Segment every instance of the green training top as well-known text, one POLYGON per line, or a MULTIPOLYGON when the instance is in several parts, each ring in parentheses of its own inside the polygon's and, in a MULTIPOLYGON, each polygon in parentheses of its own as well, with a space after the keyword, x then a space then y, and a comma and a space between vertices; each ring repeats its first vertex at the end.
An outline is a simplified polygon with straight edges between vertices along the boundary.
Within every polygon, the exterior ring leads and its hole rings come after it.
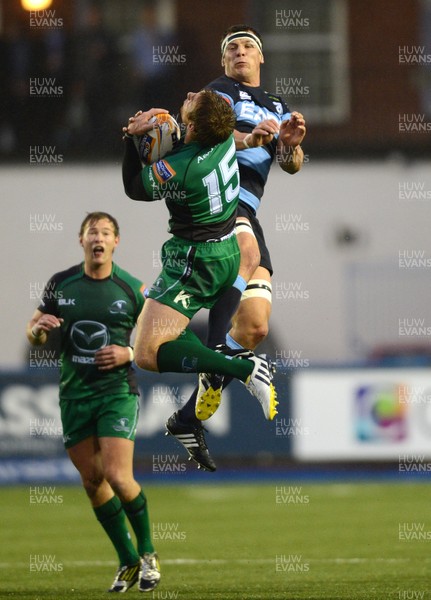
POLYGON ((102 397, 108 394, 120 395, 138 392, 137 385, 131 363, 106 371, 101 371, 94 363, 96 351, 109 345, 129 346, 130 336, 144 303, 144 284, 114 264, 110 277, 101 280, 88 277, 84 272, 84 262, 54 275, 45 286, 39 310, 44 313, 64 319, 61 330, 60 400, 82 400, 102 397))

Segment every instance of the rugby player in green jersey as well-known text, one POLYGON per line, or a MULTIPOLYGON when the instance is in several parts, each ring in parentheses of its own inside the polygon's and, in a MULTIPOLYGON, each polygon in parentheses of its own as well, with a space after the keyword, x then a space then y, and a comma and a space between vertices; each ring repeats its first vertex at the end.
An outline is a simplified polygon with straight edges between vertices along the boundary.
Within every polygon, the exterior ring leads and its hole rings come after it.
POLYGON ((64 443, 70 458, 77 469, 96 516, 109 537, 118 555, 120 565, 109 592, 125 592, 139 580, 139 591, 152 591, 160 581, 160 566, 152 543, 146 496, 133 475, 134 442, 139 410, 138 390, 132 365, 133 350, 130 346, 130 337, 144 303, 144 284, 113 263, 113 253, 119 242, 119 227, 115 218, 105 212, 94 212, 87 215, 80 228, 79 240, 84 252, 84 262, 54 275, 46 285, 40 306, 35 311, 27 327, 27 336, 32 346, 46 343, 51 331, 59 328, 61 340, 60 403, 64 443), (136 536, 137 548, 133 544, 126 523, 126 516, 136 536))
MULTIPOLYGON (((272 366, 268 358, 246 351, 241 358, 229 356, 206 347, 187 327, 193 316, 202 308, 210 309, 237 279, 240 259, 239 249, 234 231, 239 191, 239 175, 233 132, 235 117, 228 103, 218 94, 210 90, 204 90, 197 93, 189 93, 181 109, 181 117, 186 130, 184 138, 170 154, 152 165, 143 168, 131 134, 142 134, 154 127, 148 120, 161 109, 152 109, 139 115, 139 127, 132 117, 124 131, 125 137, 125 151, 123 163, 123 181, 126 193, 133 200, 153 201, 164 198, 170 213, 169 230, 172 236, 162 247, 162 271, 150 289, 138 325, 135 347, 135 362, 142 369, 161 372, 190 372, 219 373, 240 379, 260 402, 267 417, 274 413, 277 402, 272 380, 272 366)), ((168 431, 188 447, 196 447, 199 443, 200 429, 195 432, 183 432, 181 423, 172 418, 167 425, 168 431)))
MULTIPOLYGON (((224 74, 206 86, 223 96, 233 109, 236 117, 234 134, 241 181, 236 223, 236 233, 241 252, 239 279, 218 301, 210 311, 207 343, 209 347, 235 351, 249 349, 254 351, 267 335, 272 301, 271 279, 273 272, 270 254, 258 215, 271 167, 275 160, 286 173, 295 174, 300 170, 304 159, 301 144, 306 133, 305 120, 301 113, 289 110, 282 98, 268 92, 261 85, 261 67, 264 61, 261 35, 252 27, 241 24, 229 27, 224 33, 221 40, 221 63, 224 68, 224 74)), ((176 418, 191 429, 198 429, 200 420, 205 420, 211 417, 220 405, 223 390, 231 379, 218 375, 200 373, 199 384, 189 399, 178 412, 176 418)), ((201 429, 200 447, 193 449, 195 460, 209 465, 209 451, 201 429)))

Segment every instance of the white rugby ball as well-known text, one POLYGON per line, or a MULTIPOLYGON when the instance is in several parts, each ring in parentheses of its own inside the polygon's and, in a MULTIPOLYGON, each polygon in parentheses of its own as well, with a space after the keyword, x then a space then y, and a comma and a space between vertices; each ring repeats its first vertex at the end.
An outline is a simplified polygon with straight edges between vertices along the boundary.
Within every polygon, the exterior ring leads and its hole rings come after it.
POLYGON ((142 163, 148 165, 158 161, 173 149, 175 143, 180 137, 180 127, 175 119, 169 113, 161 113, 152 117, 148 122, 156 124, 154 128, 143 135, 135 136, 135 141, 138 151, 142 163))

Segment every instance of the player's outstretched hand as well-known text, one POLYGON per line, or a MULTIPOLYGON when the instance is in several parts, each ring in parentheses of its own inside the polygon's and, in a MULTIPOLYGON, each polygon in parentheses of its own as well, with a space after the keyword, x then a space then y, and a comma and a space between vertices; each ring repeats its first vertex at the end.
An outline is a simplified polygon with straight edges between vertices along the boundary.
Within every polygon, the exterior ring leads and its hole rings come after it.
POLYGON ((250 135, 252 137, 247 140, 250 147, 257 147, 265 145, 271 142, 273 138, 279 131, 279 126, 278 122, 273 119, 266 119, 262 121, 255 127, 250 135))
POLYGON ((152 108, 147 111, 138 111, 134 116, 130 117, 128 121, 128 125, 122 128, 124 134, 128 133, 130 135, 142 135, 150 130, 154 129, 154 124, 148 122, 152 117, 158 114, 164 113, 168 113, 169 111, 165 109, 161 108, 152 108))
POLYGON ((290 119, 281 123, 280 127, 279 138, 282 143, 287 147, 297 146, 302 143, 306 133, 305 121, 303 115, 298 112, 292 112, 290 119))
POLYGON ((95 353, 95 364, 98 366, 99 370, 109 370, 127 363, 130 362, 130 351, 129 347, 118 346, 114 344, 106 346, 95 353))

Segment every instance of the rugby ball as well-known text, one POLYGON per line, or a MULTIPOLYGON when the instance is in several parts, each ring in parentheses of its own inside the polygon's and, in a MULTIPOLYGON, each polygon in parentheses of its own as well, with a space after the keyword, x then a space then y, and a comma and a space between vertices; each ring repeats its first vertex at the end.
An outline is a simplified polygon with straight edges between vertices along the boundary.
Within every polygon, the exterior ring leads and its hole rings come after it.
POLYGON ((135 141, 141 161, 144 165, 149 165, 159 160, 172 150, 176 141, 180 138, 180 127, 175 119, 169 113, 161 113, 152 117, 148 122, 156 124, 153 129, 144 134, 139 136, 135 136, 135 141))

